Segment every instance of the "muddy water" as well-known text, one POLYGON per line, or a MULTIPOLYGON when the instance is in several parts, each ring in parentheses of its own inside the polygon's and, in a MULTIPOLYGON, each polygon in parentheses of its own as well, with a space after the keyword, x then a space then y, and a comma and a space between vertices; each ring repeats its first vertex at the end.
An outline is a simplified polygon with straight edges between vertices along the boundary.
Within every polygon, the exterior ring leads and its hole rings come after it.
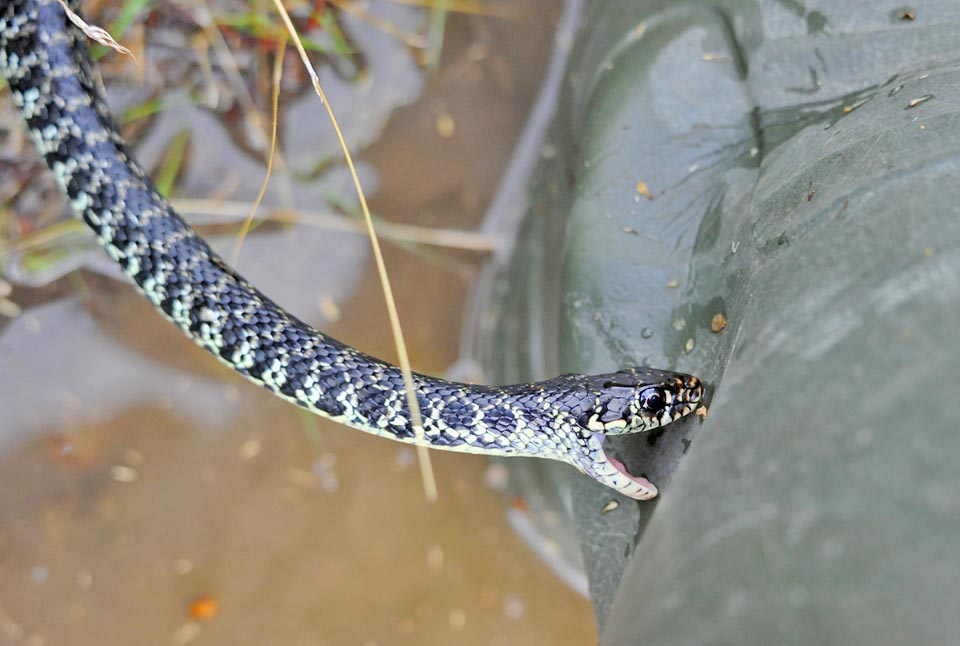
MULTIPOLYGON (((441 499, 434 505, 425 502, 412 450, 307 416, 230 374, 161 319, 95 255, 90 268, 71 273, 45 289, 17 289, 12 296, 24 313, 0 326, 0 644, 585 644, 597 640, 590 607, 533 556, 505 522, 505 499, 489 486, 488 463, 482 458, 433 452, 441 499)), ((457 17, 449 20, 444 61, 417 101, 395 113, 381 138, 360 155, 365 177, 378 187, 371 206, 392 220, 446 228, 475 227, 517 137, 549 47, 553 11, 539 13, 502 21, 457 17)), ((255 232, 243 249, 240 265, 253 281, 306 320, 369 352, 392 360, 393 348, 379 291, 362 237, 301 224, 255 232)), ((440 374, 456 355, 462 301, 483 256, 478 253, 412 250, 388 244, 386 254, 415 367, 440 374)), ((242 153, 220 149, 217 155, 193 155, 187 169, 196 182, 223 187, 230 162, 245 163, 242 153)), ((182 127, 215 139, 219 135, 203 115, 181 112, 182 127)), ((300 206, 313 207, 310 188, 296 193, 300 206)), ((227 198, 248 198, 251 187, 240 184, 227 198)), ((206 196, 188 181, 181 195, 206 196)))

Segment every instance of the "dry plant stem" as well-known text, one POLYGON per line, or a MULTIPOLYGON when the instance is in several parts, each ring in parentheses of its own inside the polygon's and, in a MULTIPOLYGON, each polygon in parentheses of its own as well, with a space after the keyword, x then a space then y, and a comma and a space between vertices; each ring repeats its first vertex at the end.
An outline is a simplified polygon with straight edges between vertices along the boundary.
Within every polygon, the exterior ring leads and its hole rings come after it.
POLYGON ((399 364, 402 372, 411 419, 418 440, 417 451, 425 495, 428 501, 433 502, 437 499, 436 484, 427 448, 422 445, 423 439, 422 417, 416 397, 412 373, 389 280, 369 209, 349 151, 332 109, 327 99, 300 39, 283 5, 281 0, 272 0, 285 24, 316 91, 322 102, 335 131, 351 175, 365 219, 373 253, 383 290, 391 326, 396 344, 399 364))
MULTIPOLYGON (((221 32, 216 28, 213 14, 204 0, 193 0, 193 6, 197 12, 196 17, 198 22, 203 30, 205 36, 215 52, 237 98, 243 106, 245 113, 253 121, 254 130, 259 137, 265 135, 267 129, 263 126, 264 120, 247 88, 240 71, 239 66, 221 32)), ((262 140, 253 143, 261 147, 266 142, 262 140)))
MULTIPOLYGON (((500 236, 469 230, 427 227, 382 221, 378 225, 380 237, 399 243, 410 243, 485 253, 495 252, 502 248, 504 241, 500 236)), ((365 224, 355 219, 333 212, 306 211, 299 209, 281 209, 273 208, 254 218, 257 222, 274 221, 285 223, 298 223, 318 228, 323 228, 351 233, 366 232, 365 224)), ((175 198, 170 201, 177 211, 191 219, 201 215, 230 219, 244 217, 251 211, 247 202, 201 198, 175 198)), ((83 228, 82 223, 78 223, 78 228, 83 228)))
POLYGON ((137 62, 136 58, 129 49, 117 43, 108 32, 104 29, 95 25, 91 25, 87 23, 76 14, 64 0, 57 0, 64 10, 69 20, 75 25, 89 38, 100 44, 111 48, 118 52, 129 56, 137 62))
POLYGON ((231 256, 231 264, 237 265, 242 244, 251 229, 256 212, 262 202, 271 177, 276 149, 280 84, 282 78, 283 64, 286 47, 286 40, 278 40, 276 56, 272 73, 272 121, 270 147, 265 176, 257 196, 247 215, 239 232, 231 256))
MULTIPOLYGON (((235 96, 243 108, 243 112, 251 127, 250 132, 251 143, 260 150, 266 147, 267 130, 264 116, 259 110, 243 79, 239 66, 229 46, 220 30, 216 26, 216 21, 205 0, 193 0, 197 20, 203 30, 204 35, 212 48, 225 73, 235 96)), ((293 187, 288 173, 280 173, 281 183, 279 187, 284 202, 293 204, 293 187)), ((274 163, 280 170, 286 170, 285 160, 281 152, 275 150, 270 154, 274 163)))
POLYGON ((421 35, 407 32, 369 12, 352 0, 330 0, 330 3, 342 11, 355 16, 365 21, 373 27, 399 40, 410 48, 421 49, 426 46, 425 38, 421 35))
MULTIPOLYGON (((490 0, 483 1, 475 0, 448 0, 446 10, 458 13, 503 18, 513 18, 520 12, 515 6, 499 4, 490 0)), ((438 0, 390 0, 396 4, 432 8, 436 6, 438 0)))

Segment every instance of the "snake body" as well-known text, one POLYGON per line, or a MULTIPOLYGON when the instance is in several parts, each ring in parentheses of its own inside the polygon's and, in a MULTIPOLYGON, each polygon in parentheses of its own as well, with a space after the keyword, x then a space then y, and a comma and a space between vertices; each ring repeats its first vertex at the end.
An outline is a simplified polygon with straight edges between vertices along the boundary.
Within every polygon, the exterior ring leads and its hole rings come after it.
POLYGON ((93 76, 84 37, 70 22, 58 0, 4 0, 0 9, 0 67, 35 142, 77 215, 90 227, 109 254, 155 307, 193 340, 250 381, 310 411, 364 431, 408 443, 422 442, 433 448, 497 455, 549 458, 565 462, 628 496, 644 500, 658 495, 655 487, 645 479, 629 474, 619 462, 605 455, 602 446, 604 435, 654 429, 693 411, 703 394, 696 377, 648 368, 634 368, 604 375, 565 375, 543 382, 497 387, 470 385, 414 374, 416 394, 423 416, 422 436, 415 433, 408 411, 401 369, 338 342, 292 316, 232 270, 171 207, 131 154, 115 126, 93 76))

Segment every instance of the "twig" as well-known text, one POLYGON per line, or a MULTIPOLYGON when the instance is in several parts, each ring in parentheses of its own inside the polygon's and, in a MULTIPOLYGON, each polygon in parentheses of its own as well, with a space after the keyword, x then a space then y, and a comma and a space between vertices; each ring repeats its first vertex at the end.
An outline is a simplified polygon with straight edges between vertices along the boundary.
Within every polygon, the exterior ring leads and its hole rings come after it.
POLYGON ((408 356, 393 295, 379 243, 363 190, 360 183, 353 161, 335 116, 301 41, 281 0, 273 0, 276 7, 290 34, 317 93, 328 114, 337 136, 353 181, 364 217, 384 295, 389 318, 395 340, 399 363, 403 377, 411 420, 417 441, 417 451, 425 495, 428 501, 433 502, 437 499, 436 483, 427 449, 423 444, 424 439, 422 419, 408 356))
POLYGON ((242 244, 249 232, 253 223, 256 212, 262 201, 269 183, 272 172, 277 140, 277 128, 279 116, 279 97, 286 46, 286 41, 281 39, 278 42, 272 77, 273 90, 272 95, 272 120, 270 148, 265 176, 258 194, 238 234, 231 256, 233 265, 237 264, 242 244))

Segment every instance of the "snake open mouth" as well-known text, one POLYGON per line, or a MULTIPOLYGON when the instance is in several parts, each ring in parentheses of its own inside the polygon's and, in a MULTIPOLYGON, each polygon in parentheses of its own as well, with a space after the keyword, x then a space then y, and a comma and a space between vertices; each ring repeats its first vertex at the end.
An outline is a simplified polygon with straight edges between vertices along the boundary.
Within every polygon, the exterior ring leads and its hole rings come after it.
MULTIPOLYGON (((604 456, 609 463, 620 473, 631 481, 638 485, 653 491, 657 490, 656 486, 644 477, 634 475, 630 473, 622 462, 608 455, 604 451, 604 456)), ((598 442, 602 447, 608 435, 601 433, 593 433, 593 435, 598 442)))
POLYGON ((635 483, 650 490, 655 491, 657 490, 656 486, 648 480, 640 476, 636 476, 628 472, 625 466, 618 460, 607 455, 607 460, 622 474, 630 480, 635 483))

